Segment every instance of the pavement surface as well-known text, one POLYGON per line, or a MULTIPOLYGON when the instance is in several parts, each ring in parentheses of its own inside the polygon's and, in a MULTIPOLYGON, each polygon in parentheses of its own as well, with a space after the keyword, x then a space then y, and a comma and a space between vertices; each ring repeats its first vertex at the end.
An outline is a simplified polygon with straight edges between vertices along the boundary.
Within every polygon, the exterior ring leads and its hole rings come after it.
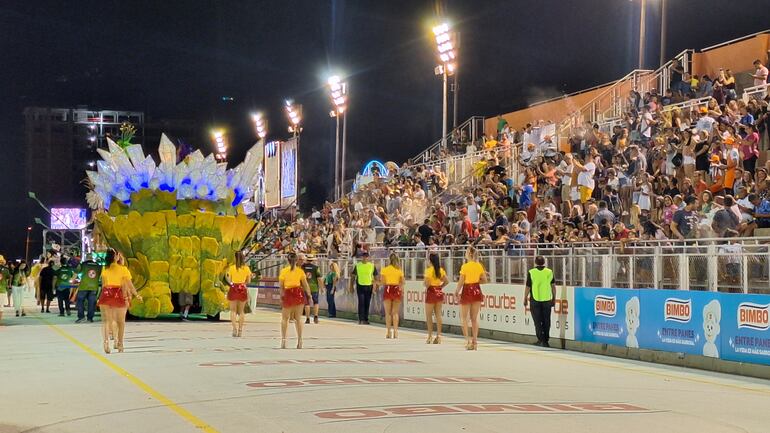
POLYGON ((465 351, 461 337, 445 336, 442 345, 426 345, 424 333, 402 328, 398 339, 386 340, 384 328, 322 318, 320 324, 305 325, 305 349, 279 349, 279 314, 273 310, 258 310, 250 316, 243 338, 231 338, 229 322, 128 322, 125 353, 102 353, 99 324, 74 324, 74 317, 35 313, 16 319, 11 309, 5 308, 0 333, 0 388, 4 402, 0 411, 0 433, 31 432, 113 432, 320 432, 562 432, 581 433, 670 431, 719 433, 738 432, 767 433, 770 429, 770 382, 760 380, 536 347, 482 340, 478 351, 465 351))

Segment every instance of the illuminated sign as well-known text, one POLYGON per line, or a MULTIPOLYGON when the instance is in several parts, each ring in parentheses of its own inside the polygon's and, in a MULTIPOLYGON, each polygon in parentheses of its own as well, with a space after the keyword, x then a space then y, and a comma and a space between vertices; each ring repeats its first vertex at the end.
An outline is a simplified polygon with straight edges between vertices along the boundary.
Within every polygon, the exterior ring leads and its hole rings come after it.
POLYGON ((55 230, 78 230, 85 229, 87 225, 87 214, 86 209, 78 208, 51 208, 51 228, 55 230))

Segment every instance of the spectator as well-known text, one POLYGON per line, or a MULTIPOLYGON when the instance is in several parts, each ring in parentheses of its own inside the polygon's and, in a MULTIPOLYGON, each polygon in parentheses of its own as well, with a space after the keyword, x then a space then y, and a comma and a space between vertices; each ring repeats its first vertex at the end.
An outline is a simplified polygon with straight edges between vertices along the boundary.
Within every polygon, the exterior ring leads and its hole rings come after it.
POLYGON ((697 197, 689 196, 685 200, 685 208, 676 212, 673 217, 671 225, 671 230, 673 235, 680 240, 689 239, 696 234, 695 228, 697 227, 698 217, 695 211, 698 201, 697 197))

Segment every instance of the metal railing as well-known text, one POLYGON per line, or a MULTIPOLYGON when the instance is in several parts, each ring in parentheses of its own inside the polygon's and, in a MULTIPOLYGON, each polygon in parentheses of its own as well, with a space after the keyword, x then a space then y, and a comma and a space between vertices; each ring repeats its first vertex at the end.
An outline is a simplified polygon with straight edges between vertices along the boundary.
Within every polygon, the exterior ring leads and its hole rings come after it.
POLYGON ((746 88, 744 90, 742 98, 745 103, 748 103, 750 99, 763 99, 768 93, 768 87, 770 87, 770 84, 767 83, 746 88))
POLYGON ((701 49, 700 52, 705 52, 713 49, 718 48, 729 45, 749 39, 762 34, 770 33, 770 29, 769 29, 758 32, 744 36, 728 41, 724 42, 711 46, 701 49))
POLYGON ((441 138, 411 159, 413 162, 427 162, 440 157, 443 148, 442 143, 445 138, 448 145, 453 145, 453 134, 457 133, 461 143, 477 143, 482 137, 484 133, 484 117, 480 116, 473 116, 465 121, 449 132, 446 136, 441 138))
MULTIPOLYGON (((558 285, 578 287, 643 288, 731 292, 742 293, 770 293, 770 260, 767 245, 750 251, 728 254, 714 244, 685 250, 663 246, 641 248, 622 252, 609 248, 549 248, 512 250, 492 249, 479 249, 479 260, 486 269, 490 283, 522 284, 526 282, 527 270, 534 266, 534 258, 539 255, 545 256, 548 267, 554 270, 558 285)), ((457 281, 460 268, 465 261, 464 256, 465 249, 395 249, 387 250, 398 255, 407 280, 423 280, 426 267, 430 266, 427 256, 429 252, 437 253, 450 281, 457 281)), ((335 261, 340 267, 343 278, 349 278, 354 262, 351 258, 318 260, 323 273, 328 270, 331 262, 335 261)), ((284 259, 277 257, 269 257, 262 264, 264 277, 276 277, 284 259)), ((387 264, 387 255, 382 252, 372 252, 371 259, 379 269, 387 264)))

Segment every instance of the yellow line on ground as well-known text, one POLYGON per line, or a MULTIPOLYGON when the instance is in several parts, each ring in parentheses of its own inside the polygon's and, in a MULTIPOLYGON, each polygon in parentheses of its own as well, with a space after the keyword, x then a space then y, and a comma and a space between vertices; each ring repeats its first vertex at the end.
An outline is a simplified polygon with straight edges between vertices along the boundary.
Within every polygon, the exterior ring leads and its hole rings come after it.
POLYGON ((202 431, 208 433, 219 433, 217 430, 182 407, 138 378, 93 350, 57 326, 47 322, 45 319, 38 318, 60 335, 115 372, 119 375, 127 379, 136 386, 150 396, 157 400, 164 406, 184 419, 202 431))

